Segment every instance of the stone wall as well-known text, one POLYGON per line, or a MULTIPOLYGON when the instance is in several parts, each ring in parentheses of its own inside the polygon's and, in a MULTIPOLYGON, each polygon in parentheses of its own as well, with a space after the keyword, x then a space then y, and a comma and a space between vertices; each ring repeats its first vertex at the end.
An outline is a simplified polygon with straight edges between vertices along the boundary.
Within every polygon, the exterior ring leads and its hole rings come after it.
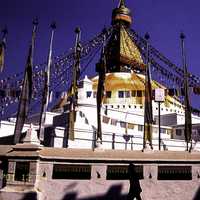
MULTIPOLYGON (((41 193, 40 200, 46 200, 44 199, 53 200, 93 200, 97 199, 114 200, 125 200, 127 196, 129 189, 129 180, 106 180, 106 165, 102 164, 93 164, 91 172, 91 180, 74 180, 52 179, 48 176, 51 174, 52 165, 48 166, 47 162, 43 167, 47 169, 47 177, 43 178, 41 177, 37 183, 36 190, 41 193)), ((193 180, 175 180, 177 181, 169 180, 157 180, 157 165, 153 164, 148 164, 144 166, 144 179, 140 180, 140 183, 142 190, 141 196, 143 200, 172 200, 176 199, 191 200, 196 200, 200 198, 195 198, 198 192, 200 193, 200 178, 197 173, 200 169, 200 166, 193 166, 193 180)))
MULTIPOLYGON (((45 153, 45 151, 41 152, 41 158, 35 157, 29 160, 27 156, 22 159, 15 151, 15 157, 8 159, 8 177, 6 187, 0 190, 0 200, 30 200, 104 200, 126 200, 130 184, 127 176, 125 181, 120 179, 116 180, 108 178, 108 167, 113 166, 119 169, 126 169, 126 174, 129 162, 133 162, 139 170, 142 169, 142 178, 139 180, 142 191, 141 196, 143 200, 172 200, 176 199, 191 200, 200 200, 200 165, 199 158, 197 153, 192 154, 186 153, 181 155, 182 160, 180 160, 180 153, 175 152, 171 155, 171 154, 151 152, 147 153, 137 152, 116 152, 111 154, 101 151, 92 152, 86 151, 83 157, 79 151, 76 159, 77 154, 72 150, 64 150, 57 149, 62 157, 56 156, 56 149, 46 149, 46 154, 48 151, 48 157, 45 153), (188 180, 171 180, 170 178, 166 180, 158 180, 158 170, 161 166, 168 169, 168 168, 172 167, 173 169, 178 167, 178 171, 183 170, 185 174, 189 168, 190 176, 188 180), (60 179, 53 175, 55 171, 61 167, 55 168, 58 165, 63 165, 65 170, 82 167, 88 173, 88 168, 91 173, 91 178, 76 177, 70 179, 62 176, 60 179), (29 175, 28 181, 16 181, 14 177, 16 172, 16 162, 25 162, 25 161, 29 163, 29 175), (113 159, 116 153, 119 158, 113 159), (98 154, 98 159, 94 157, 91 157, 98 154), (170 155, 172 156, 175 158, 170 160, 170 155), (101 157, 105 154, 108 157, 101 157), (138 155, 140 161, 136 159, 138 155), (69 153, 70 157, 66 157, 69 153), (159 156, 162 158, 159 161, 159 156)), ((75 171, 73 173, 82 175, 82 171, 75 171)), ((170 176, 173 179, 173 171, 172 169, 170 176)), ((119 173, 125 174, 123 170, 119 173)))

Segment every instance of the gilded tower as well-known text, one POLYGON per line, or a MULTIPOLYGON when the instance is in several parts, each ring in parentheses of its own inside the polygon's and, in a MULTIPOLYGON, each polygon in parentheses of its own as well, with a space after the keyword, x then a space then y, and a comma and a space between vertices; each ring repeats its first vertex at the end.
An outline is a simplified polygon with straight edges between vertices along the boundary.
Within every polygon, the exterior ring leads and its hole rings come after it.
POLYGON ((114 9, 113 8, 112 17, 112 21, 113 31, 111 36, 108 41, 106 49, 107 67, 107 72, 129 72, 132 70, 136 69, 142 71, 144 70, 144 65, 141 54, 137 46, 133 40, 130 37, 128 30, 129 30, 133 20, 131 11, 126 7, 124 0, 121 0, 118 7, 114 9))

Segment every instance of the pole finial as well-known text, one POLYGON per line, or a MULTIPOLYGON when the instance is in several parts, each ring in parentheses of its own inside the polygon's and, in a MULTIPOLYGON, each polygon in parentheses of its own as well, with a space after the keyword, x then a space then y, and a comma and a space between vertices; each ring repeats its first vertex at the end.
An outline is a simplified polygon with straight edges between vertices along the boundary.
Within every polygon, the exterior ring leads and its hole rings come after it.
POLYGON ((6 25, 2 30, 3 35, 4 35, 8 34, 8 30, 6 25))
POLYGON ((80 27, 76 27, 75 29, 75 33, 79 34, 81 31, 80 27))
POLYGON ((52 29, 56 29, 56 23, 57 22, 53 21, 50 26, 52 29))
POLYGON ((145 39, 148 40, 150 39, 150 36, 148 32, 145 34, 145 39))
POLYGON ((182 32, 180 33, 180 37, 182 40, 186 38, 185 34, 182 32))
POLYGON ((102 33, 105 34, 109 33, 108 32, 106 26, 104 26, 103 30, 102 28, 102 33))
POLYGON ((125 6, 125 0, 120 0, 119 3, 119 8, 125 6))
POLYGON ((38 23, 38 18, 37 17, 33 19, 33 25, 36 26, 37 26, 39 22, 38 23))

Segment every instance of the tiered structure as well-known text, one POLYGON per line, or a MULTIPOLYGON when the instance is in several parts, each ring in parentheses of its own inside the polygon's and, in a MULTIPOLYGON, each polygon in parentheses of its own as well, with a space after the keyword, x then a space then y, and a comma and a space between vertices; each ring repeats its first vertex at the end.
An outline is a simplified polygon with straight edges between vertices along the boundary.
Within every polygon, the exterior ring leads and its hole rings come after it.
MULTIPOLYGON (((139 38, 130 28, 133 19, 130 11, 126 6, 124 1, 120 1, 119 6, 112 11, 112 27, 104 30, 99 36, 99 41, 94 39, 95 43, 103 45, 100 60, 96 67, 98 75, 90 78, 79 79, 80 75, 81 58, 88 54, 91 50, 88 45, 81 47, 80 34, 80 30, 76 29, 76 45, 74 50, 75 56, 69 56, 65 58, 70 62, 71 57, 76 59, 72 67, 73 72, 72 85, 59 101, 47 115, 45 126, 44 141, 44 146, 95 149, 98 141, 102 144, 102 149, 116 149, 139 150, 143 149, 144 143, 144 136, 152 142, 154 150, 158 149, 158 104, 152 99, 147 99, 148 93, 154 92, 156 88, 161 88, 167 91, 167 87, 154 80, 150 80, 157 74, 156 70, 159 70, 159 64, 155 63, 154 52, 159 56, 155 49, 149 45, 150 53, 146 52, 148 42, 144 39, 139 38), (148 114, 152 120, 145 121, 149 119, 148 114), (148 91, 149 85, 150 83, 150 91, 148 91)), ((185 150, 184 133, 184 106, 176 94, 172 96, 170 92, 166 93, 165 100, 161 107, 161 140, 162 148, 170 150, 185 150)), ((14 124, 13 122, 3 122, 0 131, 4 132, 0 136, 7 140, 4 136, 8 137, 8 142, 12 143, 12 139, 14 124)), ((193 133, 193 138, 198 138, 200 118, 196 115, 192 115, 192 123, 196 124, 193 133)), ((40 118, 40 113, 29 116, 28 121, 37 126, 40 118)), ((195 140, 193 142, 196 149, 199 149, 199 143, 195 140)), ((161 69, 168 78, 170 73, 163 68, 161 69)), ((175 75, 172 81, 183 81, 175 75)), ((28 124, 24 126, 23 132, 29 126, 28 124)), ((179 74, 183 71, 177 70, 179 74)))

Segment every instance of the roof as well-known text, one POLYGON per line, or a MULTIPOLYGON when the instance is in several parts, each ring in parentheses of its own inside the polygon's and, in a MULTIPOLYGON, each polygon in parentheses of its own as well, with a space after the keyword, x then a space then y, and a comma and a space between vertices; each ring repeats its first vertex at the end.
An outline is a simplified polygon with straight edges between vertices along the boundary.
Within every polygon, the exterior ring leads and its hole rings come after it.
POLYGON ((88 162, 86 163, 95 162, 110 163, 114 162, 121 163, 135 162, 146 163, 146 162, 157 163, 168 162, 173 163, 200 163, 200 156, 199 152, 191 152, 191 153, 183 151, 148 151, 148 152, 124 150, 96 150, 94 151, 90 149, 72 149, 64 148, 42 147, 34 145, 19 144, 17 145, 0 145, 0 156, 17 157, 25 159, 33 158, 37 159, 53 161, 61 161, 84 162, 88 162))
MULTIPOLYGON (((145 89, 145 76, 134 72, 130 73, 122 72, 118 72, 114 73, 108 73, 106 74, 105 83, 105 91, 111 91, 116 92, 120 90, 130 90, 128 91, 136 90, 140 90, 144 91, 145 89)), ((176 97, 172 97, 168 95, 166 97, 165 105, 169 107, 169 104, 170 102, 175 103, 181 105, 181 104, 176 97)), ((153 80, 151 81, 152 85, 152 90, 156 89, 157 88, 161 88, 166 89, 166 87, 165 87, 159 83, 153 80)), ((98 80, 98 76, 95 76, 95 77, 91 79, 93 83, 93 90, 95 91, 97 90, 98 80)), ((138 102, 144 102, 142 101, 138 100, 140 101, 138 102)), ((134 97, 132 98, 136 98, 138 97, 134 97)))
MULTIPOLYGON (((5 155, 9 157, 18 157, 22 158, 39 157, 39 152, 41 149, 41 147, 37 145, 33 144, 20 144, 22 143, 15 145, 11 145, 8 147, 6 147, 10 150, 9 151, 5 151, 4 154, 5 155)), ((1 144, 0 146, 1 148, 1 144)))
POLYGON ((85 160, 90 161, 113 162, 111 161, 124 162, 134 161, 137 162, 171 162, 199 162, 200 164, 200 154, 197 152, 190 153, 188 152, 163 151, 154 151, 150 152, 134 151, 112 150, 97 150, 95 151, 83 149, 76 149, 54 148, 44 148, 40 151, 40 155, 41 159, 57 159, 55 160, 63 159, 67 159, 76 161, 81 161, 85 160))
POLYGON ((12 150, 12 145, 0 145, 0 156, 5 156, 6 154, 12 150))
MULTIPOLYGON (((178 124, 176 125, 172 125, 173 128, 185 128, 185 124, 178 124)), ((195 127, 196 128, 200 128, 200 123, 193 123, 192 125, 193 129, 195 127)))
MULTIPOLYGON (((144 89, 144 79, 138 76, 137 74, 133 73, 108 73, 107 75, 106 73, 105 86, 105 90, 108 91, 118 90, 120 89, 135 90, 144 89)), ((93 90, 97 90, 98 80, 98 76, 97 76, 92 79, 93 81, 93 90)))
MULTIPOLYGON (((106 74, 105 85, 105 90, 109 90, 110 91, 119 89, 136 90, 144 90, 145 88, 145 76, 140 74, 136 74, 135 72, 129 73, 118 72, 114 73, 108 73, 106 74)), ((165 90, 165 87, 155 81, 152 81, 152 89, 159 88, 164 88, 165 90)), ((93 84, 93 90, 97 90, 98 80, 98 76, 94 76, 96 77, 92 78, 93 84)))

